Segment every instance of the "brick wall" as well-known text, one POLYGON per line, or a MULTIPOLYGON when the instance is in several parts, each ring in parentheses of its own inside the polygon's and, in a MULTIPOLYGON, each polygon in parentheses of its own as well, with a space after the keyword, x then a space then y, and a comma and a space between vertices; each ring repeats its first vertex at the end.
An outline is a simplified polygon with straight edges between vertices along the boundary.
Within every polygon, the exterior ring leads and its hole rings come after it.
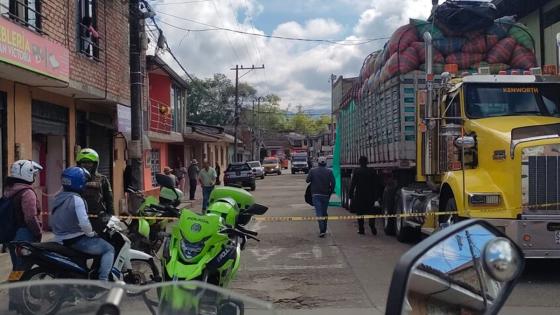
POLYGON ((100 49, 98 62, 79 52, 78 39, 78 18, 78 0, 51 0, 43 2, 42 11, 45 18, 43 22, 43 30, 52 40, 64 45, 70 50, 70 76, 71 80, 94 87, 105 92, 106 86, 108 92, 126 99, 130 99, 128 44, 129 39, 128 30, 128 3, 123 1, 105 0, 97 0, 97 30, 100 35, 99 43, 100 49), (107 83, 104 81, 107 70, 107 83))

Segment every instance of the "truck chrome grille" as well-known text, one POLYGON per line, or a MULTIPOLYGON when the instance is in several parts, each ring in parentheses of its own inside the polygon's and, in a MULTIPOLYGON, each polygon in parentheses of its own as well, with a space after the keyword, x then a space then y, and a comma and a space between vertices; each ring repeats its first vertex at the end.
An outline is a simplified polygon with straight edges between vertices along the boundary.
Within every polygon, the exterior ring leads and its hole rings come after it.
POLYGON ((522 196, 525 213, 547 213, 560 211, 560 155, 558 149, 558 145, 551 145, 528 148, 523 150, 522 167, 522 196))

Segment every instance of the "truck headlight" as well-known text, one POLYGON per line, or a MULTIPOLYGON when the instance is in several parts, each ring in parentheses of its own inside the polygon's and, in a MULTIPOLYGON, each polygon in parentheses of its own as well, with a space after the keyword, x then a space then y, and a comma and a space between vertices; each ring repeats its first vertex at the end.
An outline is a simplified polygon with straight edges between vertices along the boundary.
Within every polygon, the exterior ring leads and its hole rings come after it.
POLYGON ((469 194, 469 203, 472 205, 499 205, 500 203, 500 194, 496 193, 478 193, 474 194, 469 194))

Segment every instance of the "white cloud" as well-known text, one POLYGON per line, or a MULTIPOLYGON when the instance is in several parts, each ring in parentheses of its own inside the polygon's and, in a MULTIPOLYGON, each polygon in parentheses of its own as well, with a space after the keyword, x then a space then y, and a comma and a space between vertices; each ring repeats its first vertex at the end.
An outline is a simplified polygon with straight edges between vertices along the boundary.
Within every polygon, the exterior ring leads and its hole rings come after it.
MULTIPOLYGON (((385 41, 378 41, 358 46, 348 46, 279 40, 220 31, 188 32, 175 29, 161 23, 171 47, 189 71, 199 77, 208 77, 219 71, 233 78, 234 72, 228 70, 238 64, 246 66, 265 64, 266 71, 254 71, 242 79, 257 87, 261 93, 276 93, 282 98, 283 108, 291 104, 292 108, 300 104, 307 108, 330 108, 330 73, 352 77, 358 74, 363 60, 368 54, 382 46, 385 41)), ((389 36, 397 27, 407 22, 409 17, 426 18, 430 11, 430 2, 423 0, 401 0, 397 1, 377 0, 368 1, 336 0, 327 3, 316 0, 310 0, 296 6, 298 10, 304 9, 314 13, 319 12, 326 16, 312 18, 300 23, 289 19, 277 25, 273 31, 272 35, 303 38, 339 39, 345 35, 347 40, 361 40, 389 36), (350 26, 327 16, 326 7, 330 10, 345 8, 356 11, 356 20, 350 26)), ((251 18, 263 12, 267 2, 261 0, 222 0, 204 2, 182 6, 171 5, 155 6, 157 11, 170 14, 216 26, 263 34, 262 30, 253 28, 251 18)), ((209 27, 160 14, 159 18, 168 23, 188 29, 203 29, 209 27)), ((178 0, 160 0, 159 3, 176 2, 178 0)))

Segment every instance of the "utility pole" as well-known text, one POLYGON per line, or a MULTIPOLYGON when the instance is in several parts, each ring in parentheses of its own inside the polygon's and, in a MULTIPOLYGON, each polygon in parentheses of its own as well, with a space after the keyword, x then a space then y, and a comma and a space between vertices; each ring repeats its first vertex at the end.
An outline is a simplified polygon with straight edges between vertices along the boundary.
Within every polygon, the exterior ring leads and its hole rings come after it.
POLYGON ((231 68, 230 70, 236 70, 235 93, 235 97, 234 120, 234 149, 233 156, 234 154, 233 161, 238 162, 237 154, 238 140, 238 136, 239 114, 239 91, 238 87, 239 83, 239 70, 250 70, 249 71, 264 69, 264 64, 260 67, 256 67, 253 65, 249 68, 247 67, 236 65, 235 68, 231 68))
MULTIPOLYGON (((253 142, 254 144, 258 142, 257 139, 260 139, 260 106, 261 100, 262 100, 266 99, 260 95, 259 97, 253 100, 253 130, 254 128, 253 137, 253 142), (258 104, 257 107, 257 111, 255 114, 255 102, 256 100, 258 104), (258 118, 255 122, 255 116, 259 117, 258 118)), ((257 160, 256 159, 260 160, 260 145, 256 145, 256 154, 255 151, 255 147, 253 147, 253 160, 257 160)))
POLYGON ((142 96, 143 80, 141 70, 141 66, 142 46, 140 33, 142 32, 141 27, 141 14, 139 6, 140 0, 130 0, 129 5, 129 25, 130 29, 129 38, 130 43, 129 48, 130 57, 131 111, 131 143, 129 146, 129 158, 131 159, 132 177, 132 186, 137 189, 143 189, 143 183, 142 177, 143 172, 143 148, 142 143, 143 137, 142 104, 142 96))

